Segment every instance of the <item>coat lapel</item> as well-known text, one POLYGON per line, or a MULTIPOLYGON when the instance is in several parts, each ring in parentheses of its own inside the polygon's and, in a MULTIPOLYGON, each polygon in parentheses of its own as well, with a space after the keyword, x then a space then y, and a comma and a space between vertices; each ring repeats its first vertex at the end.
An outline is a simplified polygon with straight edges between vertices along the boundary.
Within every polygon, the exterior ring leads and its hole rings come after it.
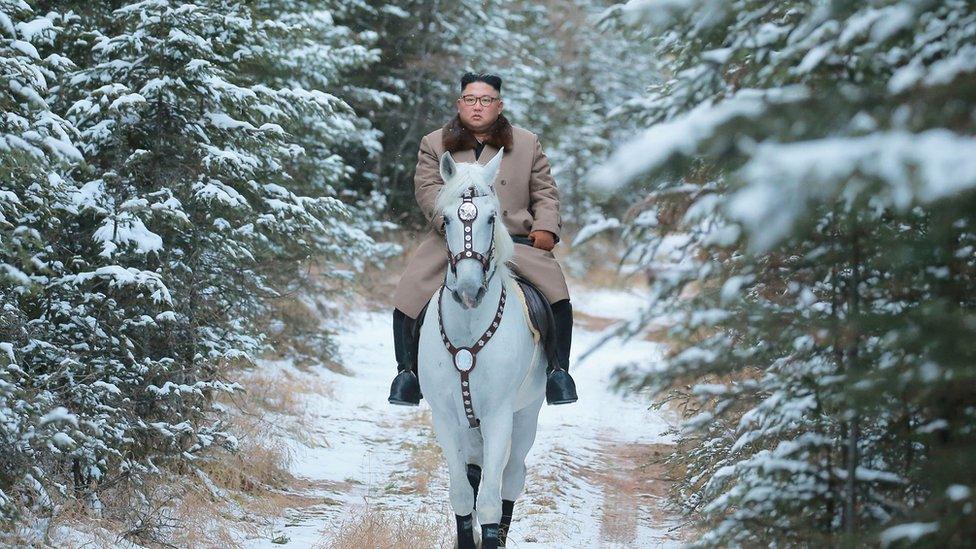
POLYGON ((454 151, 451 155, 457 163, 475 163, 474 151, 473 149, 454 151))
MULTIPOLYGON (((492 145, 486 143, 484 148, 482 152, 477 161, 479 164, 484 165, 492 159, 497 153, 499 149, 492 145)), ((474 155, 473 150, 471 151, 472 159, 474 155)))

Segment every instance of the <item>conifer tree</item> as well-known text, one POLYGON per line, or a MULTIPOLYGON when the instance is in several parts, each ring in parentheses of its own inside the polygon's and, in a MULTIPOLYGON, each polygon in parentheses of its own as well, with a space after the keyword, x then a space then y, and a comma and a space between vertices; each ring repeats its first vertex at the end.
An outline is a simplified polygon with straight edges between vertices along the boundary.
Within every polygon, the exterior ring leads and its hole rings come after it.
POLYGON ((37 380, 38 373, 32 367, 32 357, 40 353, 49 356, 55 365, 72 360, 72 350, 50 339, 46 326, 38 326, 34 314, 45 287, 63 273, 56 249, 57 240, 51 237, 61 231, 59 218, 71 211, 70 186, 62 176, 64 168, 81 161, 82 155, 75 145, 78 133, 71 123, 51 110, 50 89, 70 64, 63 56, 42 54, 43 46, 52 40, 57 30, 52 22, 23 1, 5 0, 0 3, 0 106, 3 115, 0 119, 0 454, 4 455, 0 477, 0 524, 4 525, 21 510, 25 501, 48 501, 40 472, 49 455, 70 451, 78 425, 76 419, 65 412, 37 380))
POLYGON ((354 37, 332 28, 347 51, 335 52, 334 62, 288 76, 276 66, 296 45, 285 38, 309 37, 311 26, 288 21, 284 2, 277 21, 248 4, 208 0, 186 1, 148 0, 140 2, 4 2, 0 11, 4 84, 0 99, 5 109, 0 204, 3 322, 0 326, 0 413, 4 454, 0 500, 5 520, 21 509, 49 510, 65 497, 79 497, 98 513, 102 488, 141 480, 164 469, 190 471, 214 444, 234 449, 238 441, 225 430, 214 397, 242 387, 222 381, 222 370, 246 365, 267 348, 262 322, 285 281, 297 279, 308 257, 320 258, 329 276, 340 261, 356 269, 356 259, 377 249, 339 196, 350 170, 340 145, 369 146, 372 133, 356 134, 365 124, 337 97, 314 87, 314 78, 342 80, 344 62, 356 67, 367 59, 354 37), (327 136, 320 150, 308 152, 303 145, 327 136))
POLYGON ((621 370, 623 383, 686 394, 701 406, 681 432, 688 475, 676 488, 680 499, 707 519, 702 545, 800 544, 963 545, 976 534, 972 514, 972 454, 974 289, 973 214, 976 210, 973 50, 976 14, 968 1, 762 2, 749 0, 670 2, 630 1, 622 13, 655 30, 652 44, 661 58, 669 59, 671 78, 646 98, 644 118, 649 126, 592 175, 595 184, 615 182, 642 194, 643 208, 628 224, 631 257, 654 274, 652 306, 623 331, 639 334, 650 318, 667 314, 676 346, 665 371, 621 370))

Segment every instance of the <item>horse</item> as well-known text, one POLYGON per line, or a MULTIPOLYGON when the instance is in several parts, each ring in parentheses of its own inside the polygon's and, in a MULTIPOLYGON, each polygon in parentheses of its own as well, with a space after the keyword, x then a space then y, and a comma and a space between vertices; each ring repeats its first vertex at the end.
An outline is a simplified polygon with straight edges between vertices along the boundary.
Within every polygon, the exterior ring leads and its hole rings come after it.
POLYGON ((499 202, 492 186, 505 152, 503 148, 486 164, 456 163, 449 152, 440 156, 439 169, 444 183, 434 207, 443 217, 449 260, 443 285, 434 293, 423 317, 418 346, 419 379, 421 390, 430 407, 435 434, 447 462, 450 479, 450 500, 456 517, 458 549, 475 548, 474 510, 481 528, 481 549, 492 549, 505 546, 515 500, 522 494, 526 476, 525 459, 535 439, 539 414, 546 395, 546 355, 537 334, 531 329, 516 280, 507 264, 514 257, 514 241, 498 218, 499 202))

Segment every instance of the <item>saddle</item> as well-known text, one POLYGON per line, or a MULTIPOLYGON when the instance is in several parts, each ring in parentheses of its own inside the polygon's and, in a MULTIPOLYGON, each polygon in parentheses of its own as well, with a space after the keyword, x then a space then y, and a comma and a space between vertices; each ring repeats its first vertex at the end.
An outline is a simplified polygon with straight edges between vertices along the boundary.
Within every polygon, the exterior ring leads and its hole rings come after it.
MULTIPOLYGON (((516 276, 515 279, 524 295, 529 315, 529 321, 533 329, 539 333, 548 364, 547 373, 558 366, 555 344, 555 325, 551 308, 544 294, 526 279, 516 276)), ((430 301, 428 301, 413 324, 410 336, 411 349, 409 351, 412 357, 417 358, 420 330, 430 301)), ((414 360, 415 373, 419 376, 419 368, 416 360, 414 360)))

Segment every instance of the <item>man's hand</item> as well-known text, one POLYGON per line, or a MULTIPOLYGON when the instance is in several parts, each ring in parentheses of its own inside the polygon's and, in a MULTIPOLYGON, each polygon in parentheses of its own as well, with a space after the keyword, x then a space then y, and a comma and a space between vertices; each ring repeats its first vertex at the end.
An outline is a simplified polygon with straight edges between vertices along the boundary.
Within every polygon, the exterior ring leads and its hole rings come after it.
POLYGON ((543 230, 537 230, 531 232, 528 236, 532 241, 534 247, 547 251, 551 251, 555 245, 555 234, 549 231, 543 230))

